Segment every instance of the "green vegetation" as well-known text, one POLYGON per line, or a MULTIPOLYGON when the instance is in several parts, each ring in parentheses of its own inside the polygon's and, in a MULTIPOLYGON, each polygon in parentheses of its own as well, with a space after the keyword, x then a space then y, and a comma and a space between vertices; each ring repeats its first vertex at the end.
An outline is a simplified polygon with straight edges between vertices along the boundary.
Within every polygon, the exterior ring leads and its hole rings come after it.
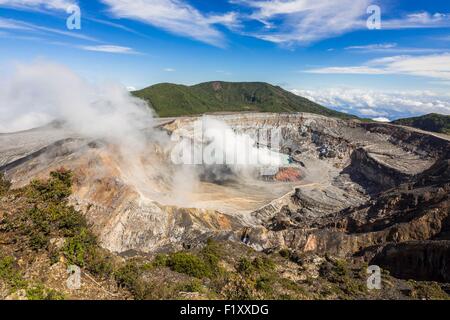
POLYGON ((177 252, 166 255, 158 255, 154 261, 154 265, 160 267, 168 267, 173 271, 201 279, 216 276, 220 274, 221 270, 218 264, 221 252, 219 246, 213 241, 209 240, 203 250, 197 255, 187 252, 177 252))
POLYGON ((273 112, 278 113, 285 112, 289 113, 300 112, 306 112, 341 118, 356 118, 356 117, 328 109, 302 97, 296 95, 277 86, 259 82, 244 82, 240 83, 222 82, 208 82, 190 86, 179 85, 167 83, 157 84, 141 90, 133 92, 134 95, 149 102, 159 116, 164 117, 172 117, 186 115, 195 115, 216 112, 244 112, 248 111, 259 112, 273 112))
POLYGON ((408 118, 396 120, 391 123, 401 125, 408 126, 428 131, 447 134, 450 134, 450 116, 432 113, 418 117, 408 118))
POLYGON ((236 267, 237 275, 230 275, 228 280, 231 285, 226 285, 224 293, 227 299, 249 300, 254 299, 303 299, 307 297, 303 289, 300 284, 281 276, 276 269, 276 264, 272 259, 267 256, 258 256, 251 259, 247 257, 243 257, 237 262, 236 267))
POLYGON ((423 299, 432 300, 450 300, 449 294, 446 294, 438 284, 434 282, 419 282, 412 280, 407 281, 412 288, 410 294, 411 298, 423 300, 423 299))
POLYGON ((28 300, 62 300, 65 298, 63 294, 55 290, 46 288, 43 284, 31 284, 24 279, 16 262, 13 256, 5 256, 0 258, 0 280, 1 280, 8 285, 12 292, 17 292, 17 290, 23 289, 28 300))
POLYGON ((250 274, 257 272, 262 273, 266 272, 270 272, 274 270, 274 265, 273 261, 266 257, 258 257, 250 261, 248 258, 244 257, 239 260, 237 267, 237 271, 243 274, 249 275, 250 274))
POLYGON ((324 298, 329 297, 343 299, 348 299, 362 297, 367 294, 366 275, 362 272, 366 270, 364 265, 354 270, 352 270, 348 263, 344 260, 327 258, 326 261, 321 265, 320 270, 321 278, 326 279, 327 285, 323 287, 319 296, 324 298))
POLYGON ((189 253, 182 252, 178 252, 170 255, 167 260, 166 265, 172 270, 176 272, 182 273, 198 278, 202 278, 211 277, 212 273, 211 269, 208 264, 201 259, 201 258, 189 253))
POLYGON ((26 287, 26 281, 24 281, 20 272, 19 272, 14 258, 10 256, 6 256, 4 257, 0 257, 0 279, 4 281, 11 287, 15 289, 20 289, 26 287))
POLYGON ((52 289, 45 288, 45 286, 41 284, 39 284, 26 289, 26 296, 28 300, 64 300, 65 298, 64 294, 52 289))
POLYGON ((0 197, 4 195, 8 190, 9 192, 10 186, 11 188, 11 183, 4 178, 4 174, 2 173, 0 173, 0 197))
POLYGON ((15 242, 32 249, 36 251, 47 250, 51 256, 57 257, 60 253, 64 255, 68 262, 86 268, 95 274, 103 276, 107 276, 112 273, 112 267, 108 253, 99 247, 96 239, 83 215, 68 204, 68 198, 71 194, 72 180, 72 172, 62 169, 50 173, 49 180, 33 180, 26 188, 15 192, 26 196, 27 207, 13 215, 6 217, 2 222, 3 227, 6 231, 11 232, 15 242), (50 244, 50 239, 63 239, 64 245, 56 251, 50 244))
MULTIPOLYGON (((43 273, 42 267, 48 268, 48 264, 60 263, 75 264, 95 278, 95 289, 104 281, 113 287, 117 285, 124 298, 131 296, 136 299, 337 299, 376 298, 377 292, 368 291, 366 285, 366 265, 353 265, 346 261, 328 257, 316 264, 317 257, 310 257, 301 253, 284 249, 272 254, 257 252, 244 245, 226 241, 220 242, 208 240, 205 247, 157 255, 152 259, 145 256, 123 259, 101 248, 84 216, 67 203, 72 187, 72 174, 64 168, 50 174, 49 180, 35 180, 24 188, 8 191, 10 185, 3 181, 6 192, 0 203, 0 288, 0 294, 32 300, 58 300, 68 298, 65 294, 50 288, 46 278, 39 275, 43 273), (310 268, 317 268, 312 274, 310 268)), ((411 288, 409 296, 416 299, 444 299, 449 297, 437 283, 409 281, 407 287, 411 288)), ((383 285, 386 290, 395 290, 397 281, 383 270, 383 285)))

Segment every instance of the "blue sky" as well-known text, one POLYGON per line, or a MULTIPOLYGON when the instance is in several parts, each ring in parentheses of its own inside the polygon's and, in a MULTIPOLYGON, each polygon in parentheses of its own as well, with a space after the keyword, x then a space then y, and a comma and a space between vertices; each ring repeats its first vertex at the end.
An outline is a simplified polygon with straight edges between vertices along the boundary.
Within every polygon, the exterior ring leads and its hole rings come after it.
POLYGON ((373 118, 388 119, 431 112, 450 113, 450 5, 447 0, 339 0, 116 0, 0 0, 0 68, 8 68, 15 63, 30 63, 42 59, 62 64, 91 81, 117 81, 128 87, 140 88, 159 82, 174 82, 188 85, 211 80, 240 81, 264 81, 280 86, 335 109, 373 118), (66 26, 67 8, 74 4, 81 8, 81 29, 69 30, 66 26), (367 8, 376 4, 381 10, 381 29, 369 29, 367 8))

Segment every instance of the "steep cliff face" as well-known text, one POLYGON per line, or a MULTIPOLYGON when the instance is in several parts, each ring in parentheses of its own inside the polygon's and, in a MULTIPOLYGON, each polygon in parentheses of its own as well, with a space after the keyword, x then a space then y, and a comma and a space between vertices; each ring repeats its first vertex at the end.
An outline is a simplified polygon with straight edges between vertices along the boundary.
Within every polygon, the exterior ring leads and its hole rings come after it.
POLYGON ((420 280, 431 280, 443 282, 450 282, 450 241, 413 241, 409 242, 390 244, 386 245, 372 260, 371 263, 376 264, 385 268, 395 277, 408 279, 412 278, 420 280))
MULTIPOLYGON (((0 169, 15 187, 23 186, 32 179, 47 176, 50 171, 63 167, 72 170, 75 176, 72 204, 83 211, 99 236, 103 247, 115 252, 150 252, 198 245, 209 237, 242 241, 258 250, 272 250, 276 248, 288 248, 293 251, 335 255, 343 257, 360 256, 368 261, 381 252, 384 246, 403 242, 448 239, 449 229, 449 140, 421 132, 387 124, 364 123, 354 120, 343 120, 308 114, 247 114, 218 115, 214 118, 230 126, 236 134, 244 134, 256 139, 261 132, 279 132, 280 145, 271 147, 272 151, 289 157, 289 164, 273 174, 271 178, 227 171, 213 172, 214 176, 207 174, 208 168, 200 166, 186 166, 174 164, 170 156, 174 143, 171 138, 176 134, 192 139, 193 124, 200 118, 160 119, 157 128, 150 131, 148 140, 138 154, 123 151, 117 146, 106 141, 87 139, 65 129, 60 125, 7 135, 0 135, 0 169), (275 179, 287 175, 291 177, 295 174, 295 179, 275 179)), ((442 246, 443 253, 435 254, 439 261, 449 247, 442 246)), ((432 266, 424 266, 423 274, 430 274, 427 270, 432 266)), ((433 266, 438 263, 434 259, 428 260, 433 266)), ((385 258, 387 266, 393 258, 385 258)), ((421 250, 420 246, 410 252, 421 250)))

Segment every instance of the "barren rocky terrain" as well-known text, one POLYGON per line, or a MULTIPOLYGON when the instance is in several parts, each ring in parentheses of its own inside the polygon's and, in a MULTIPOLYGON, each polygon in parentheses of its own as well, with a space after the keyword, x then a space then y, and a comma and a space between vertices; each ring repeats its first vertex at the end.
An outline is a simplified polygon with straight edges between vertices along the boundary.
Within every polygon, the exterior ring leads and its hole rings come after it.
MULTIPOLYGON (((231 127, 236 133, 256 137, 261 130, 277 130, 282 134, 280 147, 271 151, 285 155, 290 160, 272 176, 231 172, 222 167, 210 169, 201 165, 176 165, 169 160, 175 133, 191 140, 193 127, 199 117, 167 118, 157 119, 156 127, 145 131, 145 146, 137 154, 134 150, 124 150, 107 141, 88 139, 73 132, 60 122, 28 131, 0 135, 0 170, 11 183, 13 189, 23 187, 36 178, 46 179, 50 172, 63 167, 73 172, 73 192, 68 201, 86 217, 103 248, 122 256, 152 256, 158 253, 202 248, 208 238, 246 247, 261 253, 286 252, 289 257, 311 257, 291 259, 303 262, 304 268, 326 257, 362 264, 377 264, 396 278, 440 282, 445 290, 450 278, 450 231, 449 204, 450 176, 450 138, 390 124, 368 123, 357 120, 344 120, 309 114, 240 113, 213 116, 231 127), (217 169, 226 171, 226 176, 214 174, 217 169)), ((300 271, 294 268, 292 279, 299 279, 300 271)))

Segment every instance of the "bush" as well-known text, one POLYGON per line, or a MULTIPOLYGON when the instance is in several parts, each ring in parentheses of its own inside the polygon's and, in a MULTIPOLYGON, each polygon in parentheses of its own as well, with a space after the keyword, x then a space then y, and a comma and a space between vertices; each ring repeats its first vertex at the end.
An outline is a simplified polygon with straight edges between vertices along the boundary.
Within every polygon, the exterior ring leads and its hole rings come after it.
POLYGON ((153 261, 152 265, 156 267, 168 267, 173 271, 189 275, 198 278, 210 277, 209 278, 218 276, 221 272, 219 265, 221 250, 220 246, 215 242, 211 240, 208 240, 207 244, 198 255, 186 252, 182 252, 172 253, 168 255, 158 254, 153 261))
POLYGON ((250 275, 253 273, 257 272, 261 273, 262 272, 270 272, 274 270, 275 266, 275 265, 272 260, 266 257, 257 257, 252 261, 245 257, 244 257, 239 260, 239 261, 236 268, 238 272, 243 274, 250 275))
POLYGON ((114 272, 114 276, 118 285, 129 290, 133 295, 136 299, 141 300, 146 298, 150 294, 151 289, 145 282, 142 278, 142 269, 138 262, 134 261, 128 261, 126 264, 114 272))
POLYGON ((68 259, 69 263, 77 265, 81 267, 85 267, 88 260, 93 255, 95 255, 96 251, 97 241, 94 235, 86 228, 82 228, 78 234, 72 237, 67 239, 63 250, 64 256, 68 259))
POLYGON ((4 174, 2 173, 0 173, 0 196, 2 196, 8 192, 11 186, 11 183, 4 178, 4 174))
POLYGON ((221 258, 222 254, 222 250, 219 244, 219 243, 216 242, 210 239, 209 238, 206 245, 203 249, 200 254, 204 261, 209 267, 212 273, 212 274, 216 276, 221 274, 223 272, 222 271, 219 266, 219 262, 221 258))
POLYGON ((280 256, 284 257, 282 258, 290 259, 291 255, 290 251, 288 250, 290 249, 281 249, 279 252, 280 256))
POLYGON ((9 255, 4 257, 0 257, 0 278, 10 286, 15 289, 20 289, 26 287, 26 282, 23 278, 18 268, 15 263, 15 259, 9 255))
POLYGON ((43 286, 44 285, 39 284, 37 285, 26 289, 26 295, 28 300, 64 300, 65 298, 64 294, 52 289, 48 289, 43 286))
POLYGON ((204 287, 200 280, 196 279, 193 280, 182 285, 181 286, 180 291, 189 292, 196 292, 201 293, 204 291, 204 287))
POLYGON ((269 294, 273 292, 274 281, 274 277, 273 277, 265 275, 260 277, 256 280, 256 289, 259 290, 264 291, 264 292, 269 294))
POLYGON ((50 173, 50 177, 47 181, 35 180, 31 181, 28 192, 29 196, 33 198, 39 198, 45 201, 61 201, 66 199, 71 195, 72 176, 71 172, 62 168, 57 171, 50 173))
POLYGON ((414 299, 418 299, 425 300, 423 299, 432 300, 450 300, 449 295, 442 289, 438 283, 434 282, 420 282, 412 280, 409 280, 408 283, 411 287, 410 296, 414 299))
POLYGON ((166 263, 167 266, 172 270, 176 272, 182 273, 198 278, 210 277, 213 273, 213 270, 211 270, 211 266, 206 263, 198 257, 192 254, 184 252, 178 252, 170 255, 166 263))
POLYGON ((236 268, 239 273, 246 274, 251 274, 254 270, 252 263, 248 258, 245 257, 240 259, 237 265, 237 268, 236 268))

